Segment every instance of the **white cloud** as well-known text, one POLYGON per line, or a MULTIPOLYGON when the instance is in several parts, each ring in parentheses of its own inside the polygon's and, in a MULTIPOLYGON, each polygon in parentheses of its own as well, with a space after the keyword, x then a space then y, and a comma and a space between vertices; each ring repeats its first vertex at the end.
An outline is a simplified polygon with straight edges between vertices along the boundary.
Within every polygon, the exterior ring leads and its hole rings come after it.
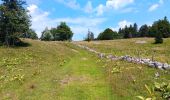
POLYGON ((159 4, 154 4, 149 8, 149 12, 156 10, 159 6, 159 4))
POLYGON ((74 39, 78 39, 75 36, 76 36, 80 35, 85 36, 89 28, 91 28, 94 33, 97 34, 98 34, 99 30, 100 31, 102 30, 98 28, 99 25, 106 21, 106 19, 104 18, 87 17, 83 17, 71 18, 67 17, 69 18, 60 18, 52 19, 49 17, 50 13, 46 11, 42 11, 37 5, 31 5, 28 7, 26 8, 31 12, 29 13, 32 17, 32 28, 35 30, 39 37, 41 36, 41 32, 45 29, 45 27, 51 28, 52 27, 56 27, 59 23, 63 21, 67 23, 72 28, 73 32, 74 34, 75 32, 74 38, 74 39))
POLYGON ((93 8, 92 3, 91 1, 88 1, 84 9, 85 12, 88 13, 92 13, 93 12, 93 8))
POLYGON ((103 7, 105 6, 101 4, 96 8, 97 14, 97 16, 103 15, 105 7, 103 7))
POLYGON ((113 28, 112 29, 112 30, 117 31, 120 29, 118 28, 124 28, 126 26, 130 26, 130 25, 134 23, 132 22, 130 22, 126 20, 123 20, 119 22, 117 27, 113 28))
POLYGON ((164 0, 159 0, 159 2, 154 4, 149 7, 148 11, 150 12, 154 11, 160 7, 160 6, 164 4, 164 0))
POLYGON ((70 8, 75 9, 80 9, 80 7, 79 3, 75 0, 56 0, 56 1, 65 5, 70 8))
POLYGON ((128 20, 122 20, 124 21, 120 21, 118 24, 119 28, 124 28, 126 25, 129 26, 133 23, 131 22, 126 21, 128 20))
POLYGON ((122 8, 128 5, 133 3, 135 1, 133 0, 107 0, 106 5, 107 8, 111 8, 118 9, 122 8))
POLYGON ((35 5, 33 4, 27 7, 27 9, 28 9, 30 14, 34 13, 35 11, 38 7, 35 5))
POLYGON ((134 10, 135 9, 129 8, 127 8, 125 7, 135 2, 133 1, 135 0, 107 0, 105 5, 101 4, 99 4, 96 8, 95 12, 98 13, 96 15, 98 16, 103 15, 104 12, 107 11, 114 9, 115 10, 122 10, 119 12, 130 12, 134 10))

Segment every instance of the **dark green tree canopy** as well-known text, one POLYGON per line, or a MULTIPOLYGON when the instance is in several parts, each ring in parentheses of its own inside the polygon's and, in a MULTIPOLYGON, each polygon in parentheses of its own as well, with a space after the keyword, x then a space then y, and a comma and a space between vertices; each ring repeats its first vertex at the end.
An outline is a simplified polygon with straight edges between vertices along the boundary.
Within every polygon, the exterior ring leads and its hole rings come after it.
POLYGON ((73 33, 70 28, 71 27, 67 26, 68 25, 64 22, 61 22, 59 26, 57 28, 57 33, 55 33, 59 35, 59 40, 63 41, 66 40, 72 40, 73 33))
POLYGON ((110 40, 114 39, 115 38, 113 37, 118 35, 118 33, 113 31, 109 28, 108 27, 105 31, 104 29, 104 32, 100 33, 98 37, 98 40, 110 40))
POLYGON ((38 39, 38 37, 35 31, 36 30, 31 29, 30 28, 27 32, 19 35, 20 38, 27 38, 34 39, 38 39))
POLYGON ((163 20, 159 20, 154 22, 151 28, 151 32, 155 34, 160 33, 161 33, 164 38, 166 38, 170 37, 170 24, 167 18, 168 17, 164 17, 164 19, 163 20))
MULTIPOLYGON (((56 27, 58 28, 51 28, 50 31, 49 29, 47 33, 49 34, 47 35, 51 37, 50 40, 47 41, 59 41, 72 40, 73 33, 70 28, 65 22, 61 22, 59 26, 56 27)), ((44 35, 44 32, 42 32, 42 38, 40 39, 45 40, 43 39, 44 35)))
POLYGON ((13 44, 15 44, 15 39, 18 38, 18 34, 22 34, 28 31, 30 26, 30 17, 27 13, 27 10, 23 7, 26 3, 24 1, 20 0, 2 0, 2 4, 0 6, 0 31, 1 41, 8 45, 13 44))
POLYGON ((149 27, 145 24, 146 25, 142 25, 139 30, 139 36, 142 37, 148 37, 149 35, 149 27))

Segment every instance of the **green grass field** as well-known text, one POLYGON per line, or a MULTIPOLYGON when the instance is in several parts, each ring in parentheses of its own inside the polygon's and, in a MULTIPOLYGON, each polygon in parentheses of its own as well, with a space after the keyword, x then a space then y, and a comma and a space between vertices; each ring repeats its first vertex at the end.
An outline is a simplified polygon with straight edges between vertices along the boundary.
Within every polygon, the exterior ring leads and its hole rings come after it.
MULTIPOLYGON (((0 46, 0 100, 137 100, 136 96, 140 95, 143 96, 149 96, 144 86, 146 83, 150 88, 154 82, 169 82, 170 78, 169 75, 170 75, 169 71, 165 71, 147 67, 143 65, 139 65, 122 61, 112 61, 105 59, 99 59, 96 55, 91 53, 76 46, 71 43, 67 42, 46 42, 24 39, 26 40, 22 40, 31 44, 31 46, 25 47, 8 48, 0 46), (156 71, 160 73, 160 78, 155 79, 155 75, 156 71), (115 68, 120 70, 117 74, 112 72, 115 68)), ((166 39, 164 44, 158 45, 152 44, 153 39, 143 39, 134 39, 106 41, 97 41, 88 43, 86 42, 75 42, 81 44, 86 45, 99 51, 108 53, 109 54, 122 55, 129 54, 127 55, 146 57, 151 57, 154 49, 155 53, 155 59, 159 61, 165 62, 169 62, 170 44, 170 39, 166 39), (138 41, 143 40, 148 41, 144 44, 138 44, 134 41, 138 41), (138 52, 141 48, 140 56, 138 52)), ((161 94, 155 93, 156 96, 161 100, 161 94)))

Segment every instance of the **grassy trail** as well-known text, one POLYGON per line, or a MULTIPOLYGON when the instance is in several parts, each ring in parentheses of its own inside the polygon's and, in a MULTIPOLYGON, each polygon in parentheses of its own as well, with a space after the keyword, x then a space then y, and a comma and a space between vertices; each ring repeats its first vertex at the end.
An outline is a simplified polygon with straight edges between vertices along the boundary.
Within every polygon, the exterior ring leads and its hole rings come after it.
POLYGON ((76 56, 72 58, 72 59, 70 62, 63 66, 62 71, 63 77, 60 84, 61 84, 60 90, 61 90, 58 96, 60 100, 108 100, 112 99, 111 96, 111 91, 109 85, 109 84, 106 80, 105 73, 104 75, 104 70, 98 62, 97 64, 97 60, 99 60, 94 56, 85 51, 81 50, 78 50, 76 56))

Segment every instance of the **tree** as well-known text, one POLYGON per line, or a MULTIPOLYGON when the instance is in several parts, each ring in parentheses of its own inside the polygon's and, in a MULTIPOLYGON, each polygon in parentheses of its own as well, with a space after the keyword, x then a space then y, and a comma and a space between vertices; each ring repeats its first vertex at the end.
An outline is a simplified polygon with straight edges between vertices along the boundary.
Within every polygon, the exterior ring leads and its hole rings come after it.
POLYGON ((92 33, 89 29, 87 35, 87 37, 85 39, 85 41, 91 42, 90 41, 94 40, 94 36, 93 31, 92 33))
POLYGON ((118 36, 118 33, 113 31, 109 28, 105 29, 107 30, 104 30, 104 32, 100 33, 98 37, 98 40, 110 40, 114 39, 115 36, 118 36))
POLYGON ((162 31, 163 33, 163 37, 166 38, 170 37, 170 23, 167 18, 166 15, 162 21, 163 26, 161 27, 163 27, 162 31))
POLYGON ((24 33, 18 36, 21 38, 27 38, 34 39, 38 39, 38 37, 36 33, 33 29, 29 29, 28 32, 24 33))
POLYGON ((138 37, 138 26, 135 22, 133 26, 132 36, 134 37, 138 37))
POLYGON ((6 44, 7 45, 13 45, 17 44, 18 40, 18 36, 20 36, 17 34, 22 34, 28 31, 30 26, 30 17, 27 13, 27 11, 23 6, 27 3, 21 0, 2 0, 2 4, 0 6, 0 34, 1 38, 0 36, 0 41, 6 44))
POLYGON ((170 37, 170 24, 168 20, 167 21, 167 17, 166 18, 165 16, 163 20, 159 20, 154 22, 151 28, 151 33, 154 33, 156 37, 157 32, 158 33, 161 33, 164 38, 166 38, 170 37))
POLYGON ((56 33, 59 38, 57 39, 62 41, 67 40, 72 40, 73 33, 69 27, 70 26, 67 26, 65 22, 61 22, 59 26, 57 27, 57 31, 56 32, 58 33, 56 33))
POLYGON ((52 28, 50 31, 53 36, 54 39, 52 40, 56 41, 61 40, 60 38, 60 34, 58 33, 57 28, 52 28))
POLYGON ((158 32, 155 37, 155 44, 158 44, 163 43, 163 38, 162 33, 158 32))
POLYGON ((151 30, 155 35, 155 41, 156 45, 158 43, 163 43, 163 36, 165 36, 165 34, 169 34, 167 32, 168 27, 164 26, 167 25, 165 23, 165 19, 163 20, 159 20, 154 22, 151 28, 151 30))
POLYGON ((142 25, 139 30, 139 36, 142 37, 148 37, 149 35, 149 27, 145 24, 146 25, 142 25))
POLYGON ((124 34, 124 38, 132 38, 132 36, 133 28, 131 24, 130 27, 128 27, 127 24, 123 30, 124 34))
POLYGON ((44 31, 42 33, 41 40, 48 41, 52 41, 54 38, 51 32, 49 31, 51 30, 48 30, 47 26, 44 31))

